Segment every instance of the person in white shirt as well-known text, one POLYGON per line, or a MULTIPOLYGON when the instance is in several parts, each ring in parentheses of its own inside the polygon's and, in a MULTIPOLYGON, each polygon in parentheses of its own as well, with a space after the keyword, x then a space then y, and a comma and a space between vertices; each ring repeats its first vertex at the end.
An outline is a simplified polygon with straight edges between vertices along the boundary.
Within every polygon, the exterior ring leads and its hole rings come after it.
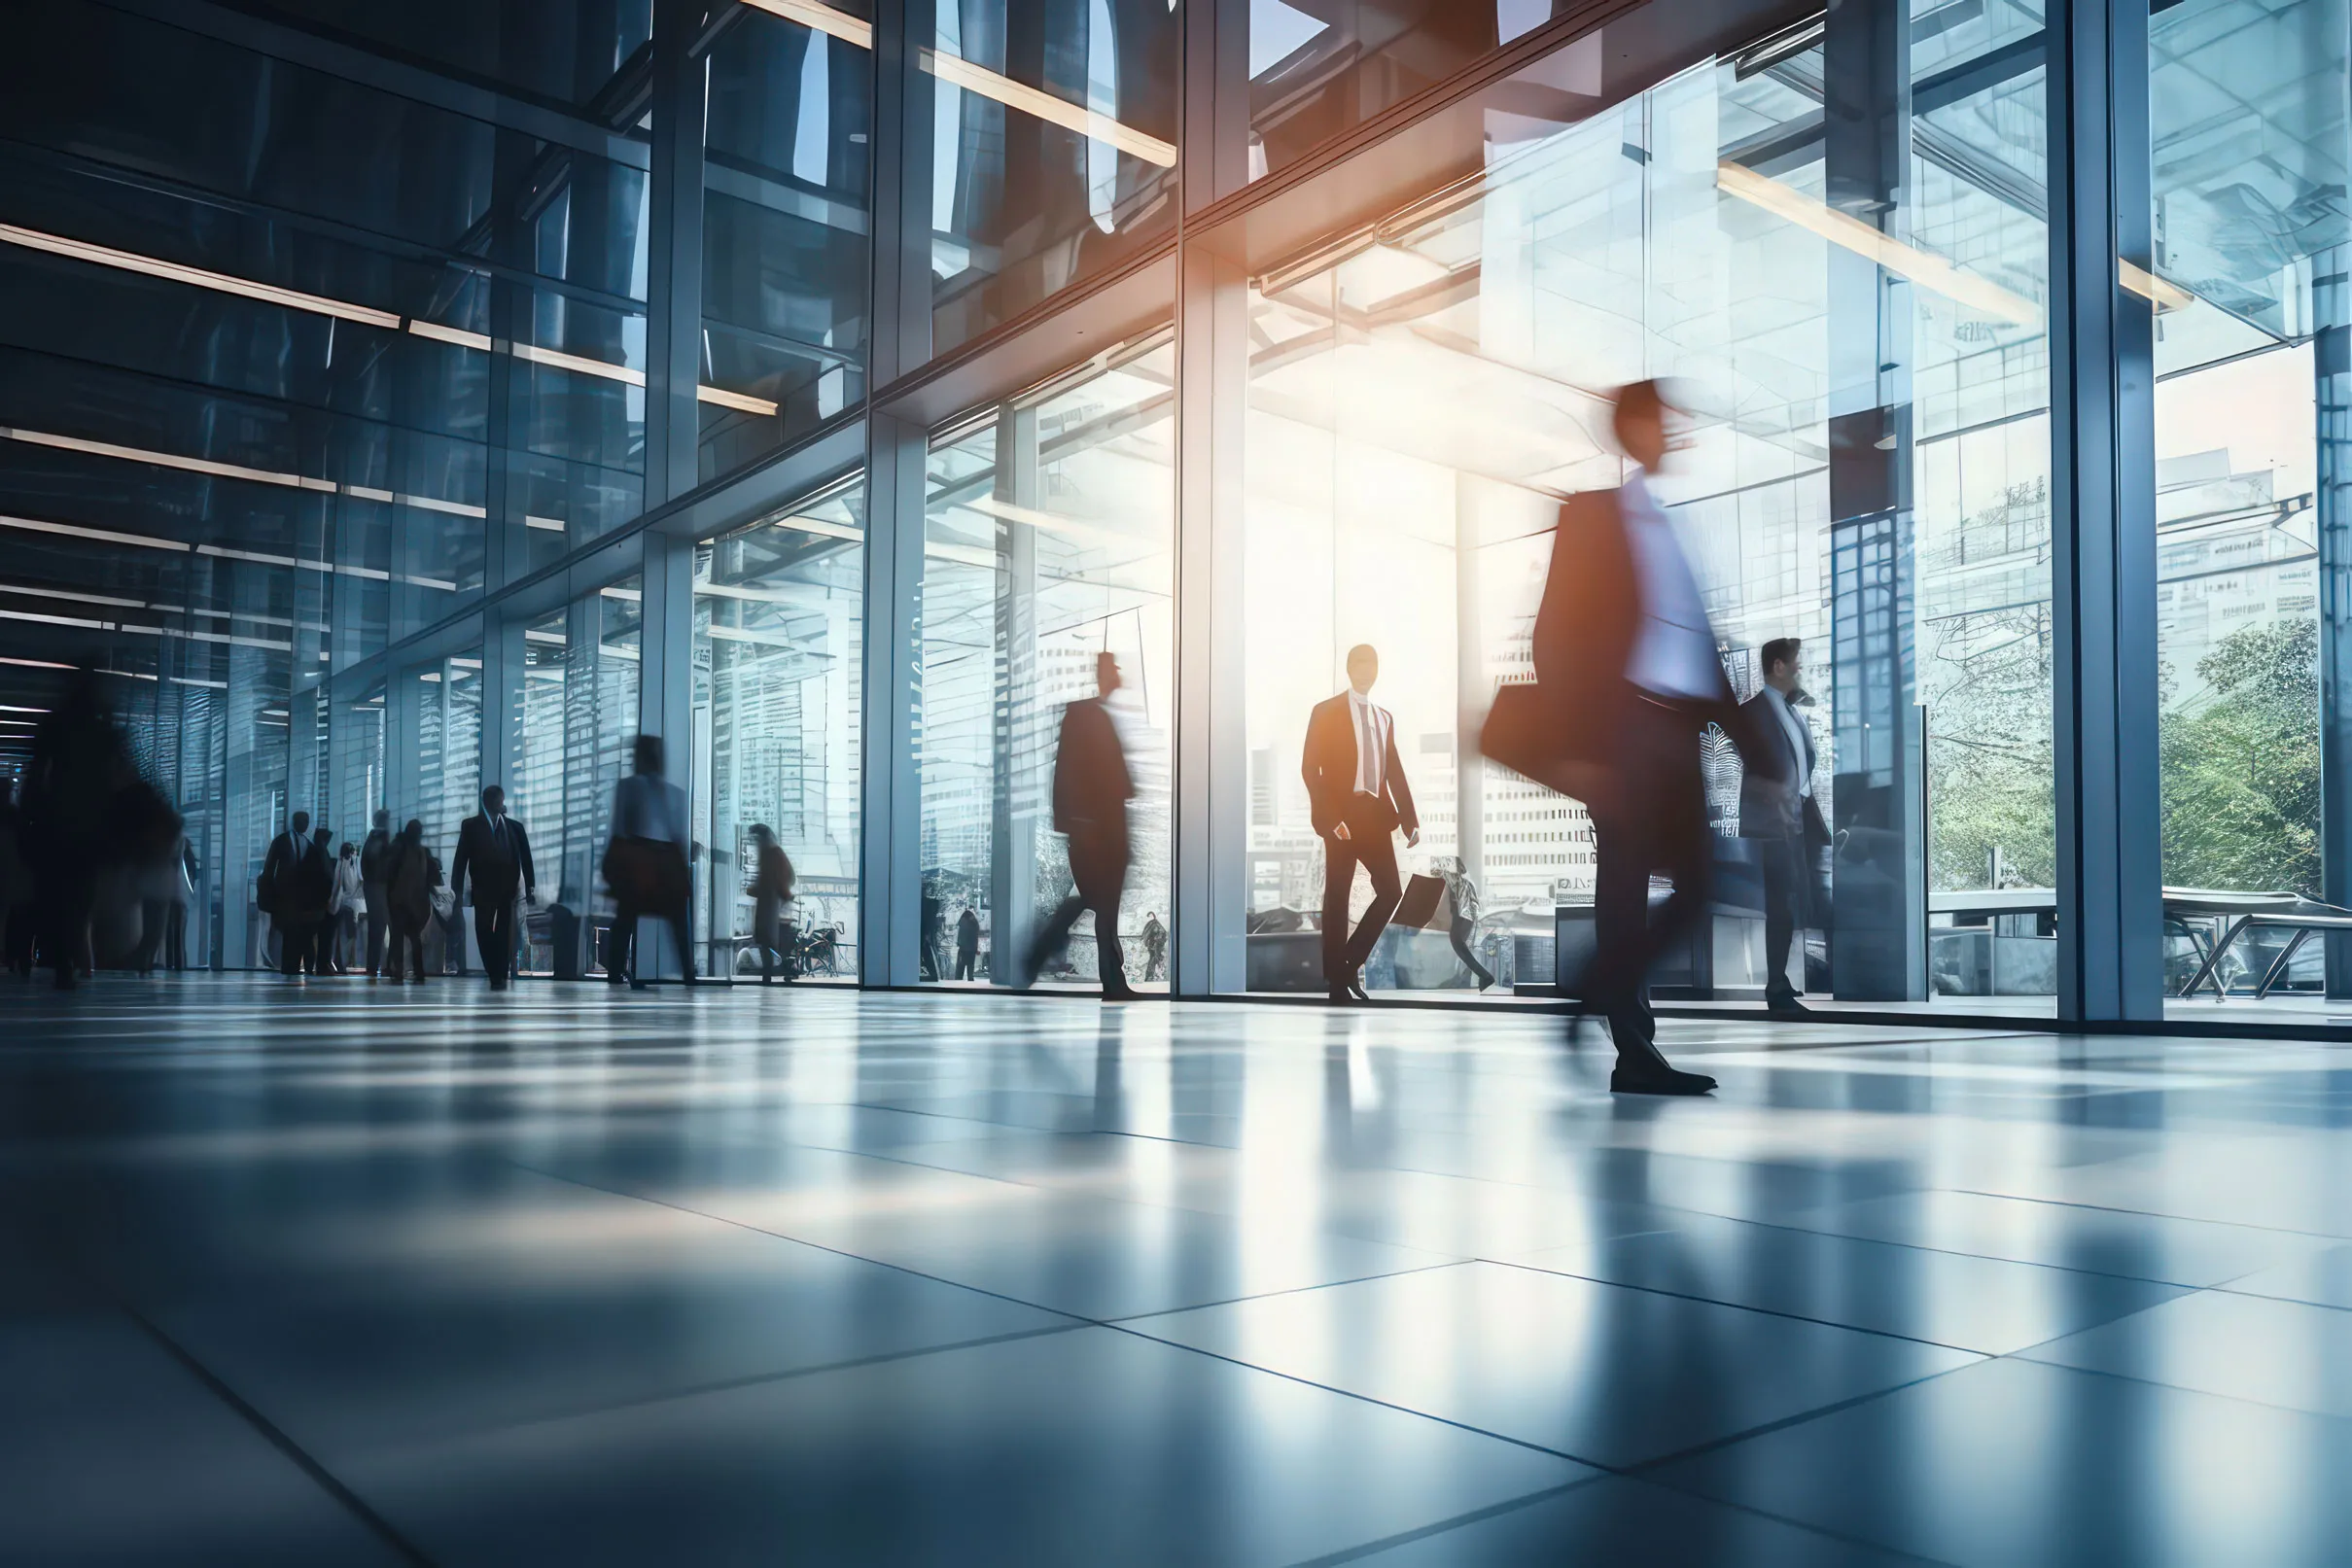
MULTIPOLYGON (((1610 1088, 1626 1095, 1699 1095, 1716 1087, 1711 1076, 1675 1069, 1658 1049, 1646 977, 1661 955, 1691 940, 1704 912, 1715 855, 1701 764, 1702 732, 1709 722, 1740 723, 1698 585, 1668 518, 1648 488, 1671 449, 1667 418, 1673 411, 1656 381, 1638 381, 1619 389, 1612 431, 1632 467, 1616 491, 1572 496, 1561 512, 1546 587, 1529 638, 1537 696, 1518 711, 1525 737, 1504 736, 1521 761, 1510 764, 1583 800, 1593 819, 1596 850, 1595 952, 1578 986, 1583 1012, 1603 1016, 1618 1058, 1610 1088), (1653 910, 1650 895, 1653 873, 1669 879, 1672 893, 1653 910)), ((1770 774, 1780 753, 1749 755, 1742 758, 1770 774)))
POLYGON ((1361 644, 1348 653, 1349 689, 1317 705, 1309 717, 1302 768, 1314 828, 1324 844, 1326 859, 1321 926, 1324 972, 1331 1001, 1366 1000, 1360 972, 1402 896, 1392 836, 1402 829, 1409 847, 1419 844, 1418 818, 1396 745, 1393 716, 1368 698, 1380 672, 1377 651, 1361 644), (1360 864, 1372 880, 1374 897, 1350 936, 1348 915, 1355 869, 1360 864))
POLYGON ((329 906, 329 919, 334 933, 328 950, 332 965, 337 974, 347 973, 358 945, 360 917, 364 904, 363 881, 356 846, 346 840, 340 846, 329 906))
POLYGON ((1807 1012, 1798 998, 1801 989, 1789 978, 1788 961, 1796 929, 1813 924, 1813 865, 1830 836, 1812 790, 1817 756, 1810 729, 1795 707, 1808 700, 1803 689, 1803 644, 1798 638, 1769 640, 1758 653, 1763 672, 1763 687, 1743 705, 1760 720, 1746 729, 1763 744, 1776 743, 1785 750, 1785 777, 1774 779, 1754 766, 1743 771, 1739 817, 1740 835, 1756 843, 1763 876, 1766 921, 1767 1006, 1774 1015, 1793 1016, 1807 1012))

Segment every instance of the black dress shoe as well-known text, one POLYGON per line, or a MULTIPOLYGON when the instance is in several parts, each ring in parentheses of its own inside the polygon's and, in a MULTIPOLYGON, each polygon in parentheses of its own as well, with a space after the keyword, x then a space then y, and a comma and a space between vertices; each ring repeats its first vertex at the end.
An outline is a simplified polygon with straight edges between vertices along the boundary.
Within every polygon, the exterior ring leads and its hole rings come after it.
POLYGON ((1360 1002, 1369 1002, 1371 998, 1359 979, 1351 979, 1347 984, 1347 990, 1352 999, 1360 1002))
POLYGON ((1334 984, 1329 989, 1327 1000, 1336 1004, 1352 1004, 1357 998, 1352 990, 1345 984, 1334 984))
POLYGON ((1811 1010, 1799 1001, 1795 994, 1766 997, 1767 1012, 1775 1017, 1794 1018, 1810 1016, 1811 1010))
POLYGON ((1664 1096, 1699 1096, 1710 1093, 1717 1087, 1716 1080, 1710 1076, 1679 1070, 1667 1066, 1629 1069, 1622 1065, 1613 1070, 1610 1083, 1611 1093, 1621 1094, 1664 1096))
POLYGON ((1122 986, 1114 989, 1106 988, 1102 998, 1106 1001, 1134 1001, 1142 999, 1143 993, 1131 987, 1122 986))

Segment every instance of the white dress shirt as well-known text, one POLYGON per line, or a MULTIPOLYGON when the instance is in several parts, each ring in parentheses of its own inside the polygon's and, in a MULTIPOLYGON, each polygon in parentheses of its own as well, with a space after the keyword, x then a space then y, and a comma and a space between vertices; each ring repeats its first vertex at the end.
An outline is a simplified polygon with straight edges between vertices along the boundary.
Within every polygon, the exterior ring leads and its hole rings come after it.
POLYGON ((1384 794, 1386 754, 1392 730, 1390 715, 1352 686, 1348 693, 1356 745, 1356 768, 1353 786, 1354 792, 1380 798, 1384 794))
POLYGON ((1721 690, 1721 665, 1702 597, 1670 521, 1649 493, 1638 469, 1619 490, 1619 503, 1641 602, 1642 619, 1629 659, 1626 678, 1641 690, 1665 698, 1710 698, 1721 690))
POLYGON ((1812 793, 1810 770, 1808 766, 1808 736, 1805 723, 1778 689, 1768 685, 1763 688, 1764 694, 1787 735, 1794 758, 1794 765, 1799 775, 1798 798, 1809 797, 1812 793))

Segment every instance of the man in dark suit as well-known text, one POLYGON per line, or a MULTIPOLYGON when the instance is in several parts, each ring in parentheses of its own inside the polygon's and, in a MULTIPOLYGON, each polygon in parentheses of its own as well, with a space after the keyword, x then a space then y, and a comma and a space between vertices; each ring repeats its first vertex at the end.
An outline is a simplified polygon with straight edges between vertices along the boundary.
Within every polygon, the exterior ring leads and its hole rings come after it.
POLYGON ((314 950, 317 922, 324 916, 324 898, 313 898, 314 890, 324 885, 324 867, 314 866, 311 859, 317 853, 310 831, 309 813, 298 811, 291 815, 288 831, 276 837, 268 848, 259 882, 271 897, 266 909, 279 939, 279 967, 282 975, 298 983, 302 980, 303 958, 314 950))
POLYGON ((493 990, 507 989, 514 970, 513 910, 518 891, 535 893, 535 876, 528 840, 523 827, 506 815, 503 788, 494 784, 481 790, 482 814, 466 819, 461 825, 449 884, 461 900, 470 870, 473 874, 475 934, 493 990))
POLYGON ((1737 739, 1745 726, 1738 718, 1700 591, 1667 515, 1647 488, 1667 453, 1666 402, 1656 383, 1644 381, 1620 389, 1613 434, 1635 468, 1615 492, 1580 495, 1563 506, 1530 647, 1538 687, 1562 760, 1556 784, 1585 802, 1594 823, 1596 852, 1596 953, 1581 985, 1582 1008, 1605 1016, 1618 1056, 1610 1086, 1618 1093, 1694 1095, 1712 1091, 1714 1079, 1674 1069, 1657 1049, 1645 979, 1655 959, 1703 915, 1714 860, 1701 762, 1701 734, 1709 721, 1723 721, 1737 739), (1654 917, 1647 908, 1650 877, 1660 870, 1671 877, 1674 891, 1654 917))
POLYGON ((1090 907, 1095 913, 1099 972, 1105 1000, 1130 1000, 1138 996, 1125 976, 1118 937, 1118 911, 1131 855, 1127 805, 1136 792, 1121 740, 1105 701, 1122 684, 1115 657, 1106 651, 1097 655, 1098 696, 1069 703, 1064 710, 1053 782, 1054 829, 1067 835, 1069 859, 1075 888, 1039 930, 1016 982, 1024 988, 1065 945, 1079 914, 1090 907))
POLYGON ((1368 700, 1379 672, 1378 654, 1369 645, 1358 645, 1347 656, 1349 689, 1317 705, 1309 717, 1302 768, 1314 828, 1325 847, 1325 875, 1321 922, 1324 973, 1331 1001, 1367 1000, 1360 972, 1401 898, 1392 834, 1402 828, 1409 848, 1419 843, 1418 818, 1396 745, 1392 715, 1368 700), (1355 869, 1359 863, 1372 879, 1374 896, 1351 937, 1346 926, 1355 869))
POLYGON ((1811 787, 1817 758, 1810 729, 1794 706, 1804 699, 1802 640, 1786 637, 1766 642, 1760 652, 1764 685, 1741 708, 1754 718, 1747 728, 1756 748, 1777 747, 1783 759, 1783 778, 1773 779, 1760 769, 1747 769, 1741 778, 1740 835, 1756 843, 1763 876, 1766 920, 1767 1007, 1774 1016, 1802 1016, 1807 1012, 1788 974, 1789 954, 1797 927, 1811 924, 1812 868, 1830 837, 1811 787))

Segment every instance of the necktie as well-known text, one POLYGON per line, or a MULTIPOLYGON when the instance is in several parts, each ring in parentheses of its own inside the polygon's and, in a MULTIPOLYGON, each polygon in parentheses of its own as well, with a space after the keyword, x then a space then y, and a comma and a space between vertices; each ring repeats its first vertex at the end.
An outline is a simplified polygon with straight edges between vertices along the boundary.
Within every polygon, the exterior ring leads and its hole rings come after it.
POLYGON ((1362 721, 1358 738, 1359 749, 1359 774, 1366 781, 1368 791, 1376 797, 1381 793, 1380 755, 1377 744, 1377 711, 1366 702, 1362 707, 1362 721))

